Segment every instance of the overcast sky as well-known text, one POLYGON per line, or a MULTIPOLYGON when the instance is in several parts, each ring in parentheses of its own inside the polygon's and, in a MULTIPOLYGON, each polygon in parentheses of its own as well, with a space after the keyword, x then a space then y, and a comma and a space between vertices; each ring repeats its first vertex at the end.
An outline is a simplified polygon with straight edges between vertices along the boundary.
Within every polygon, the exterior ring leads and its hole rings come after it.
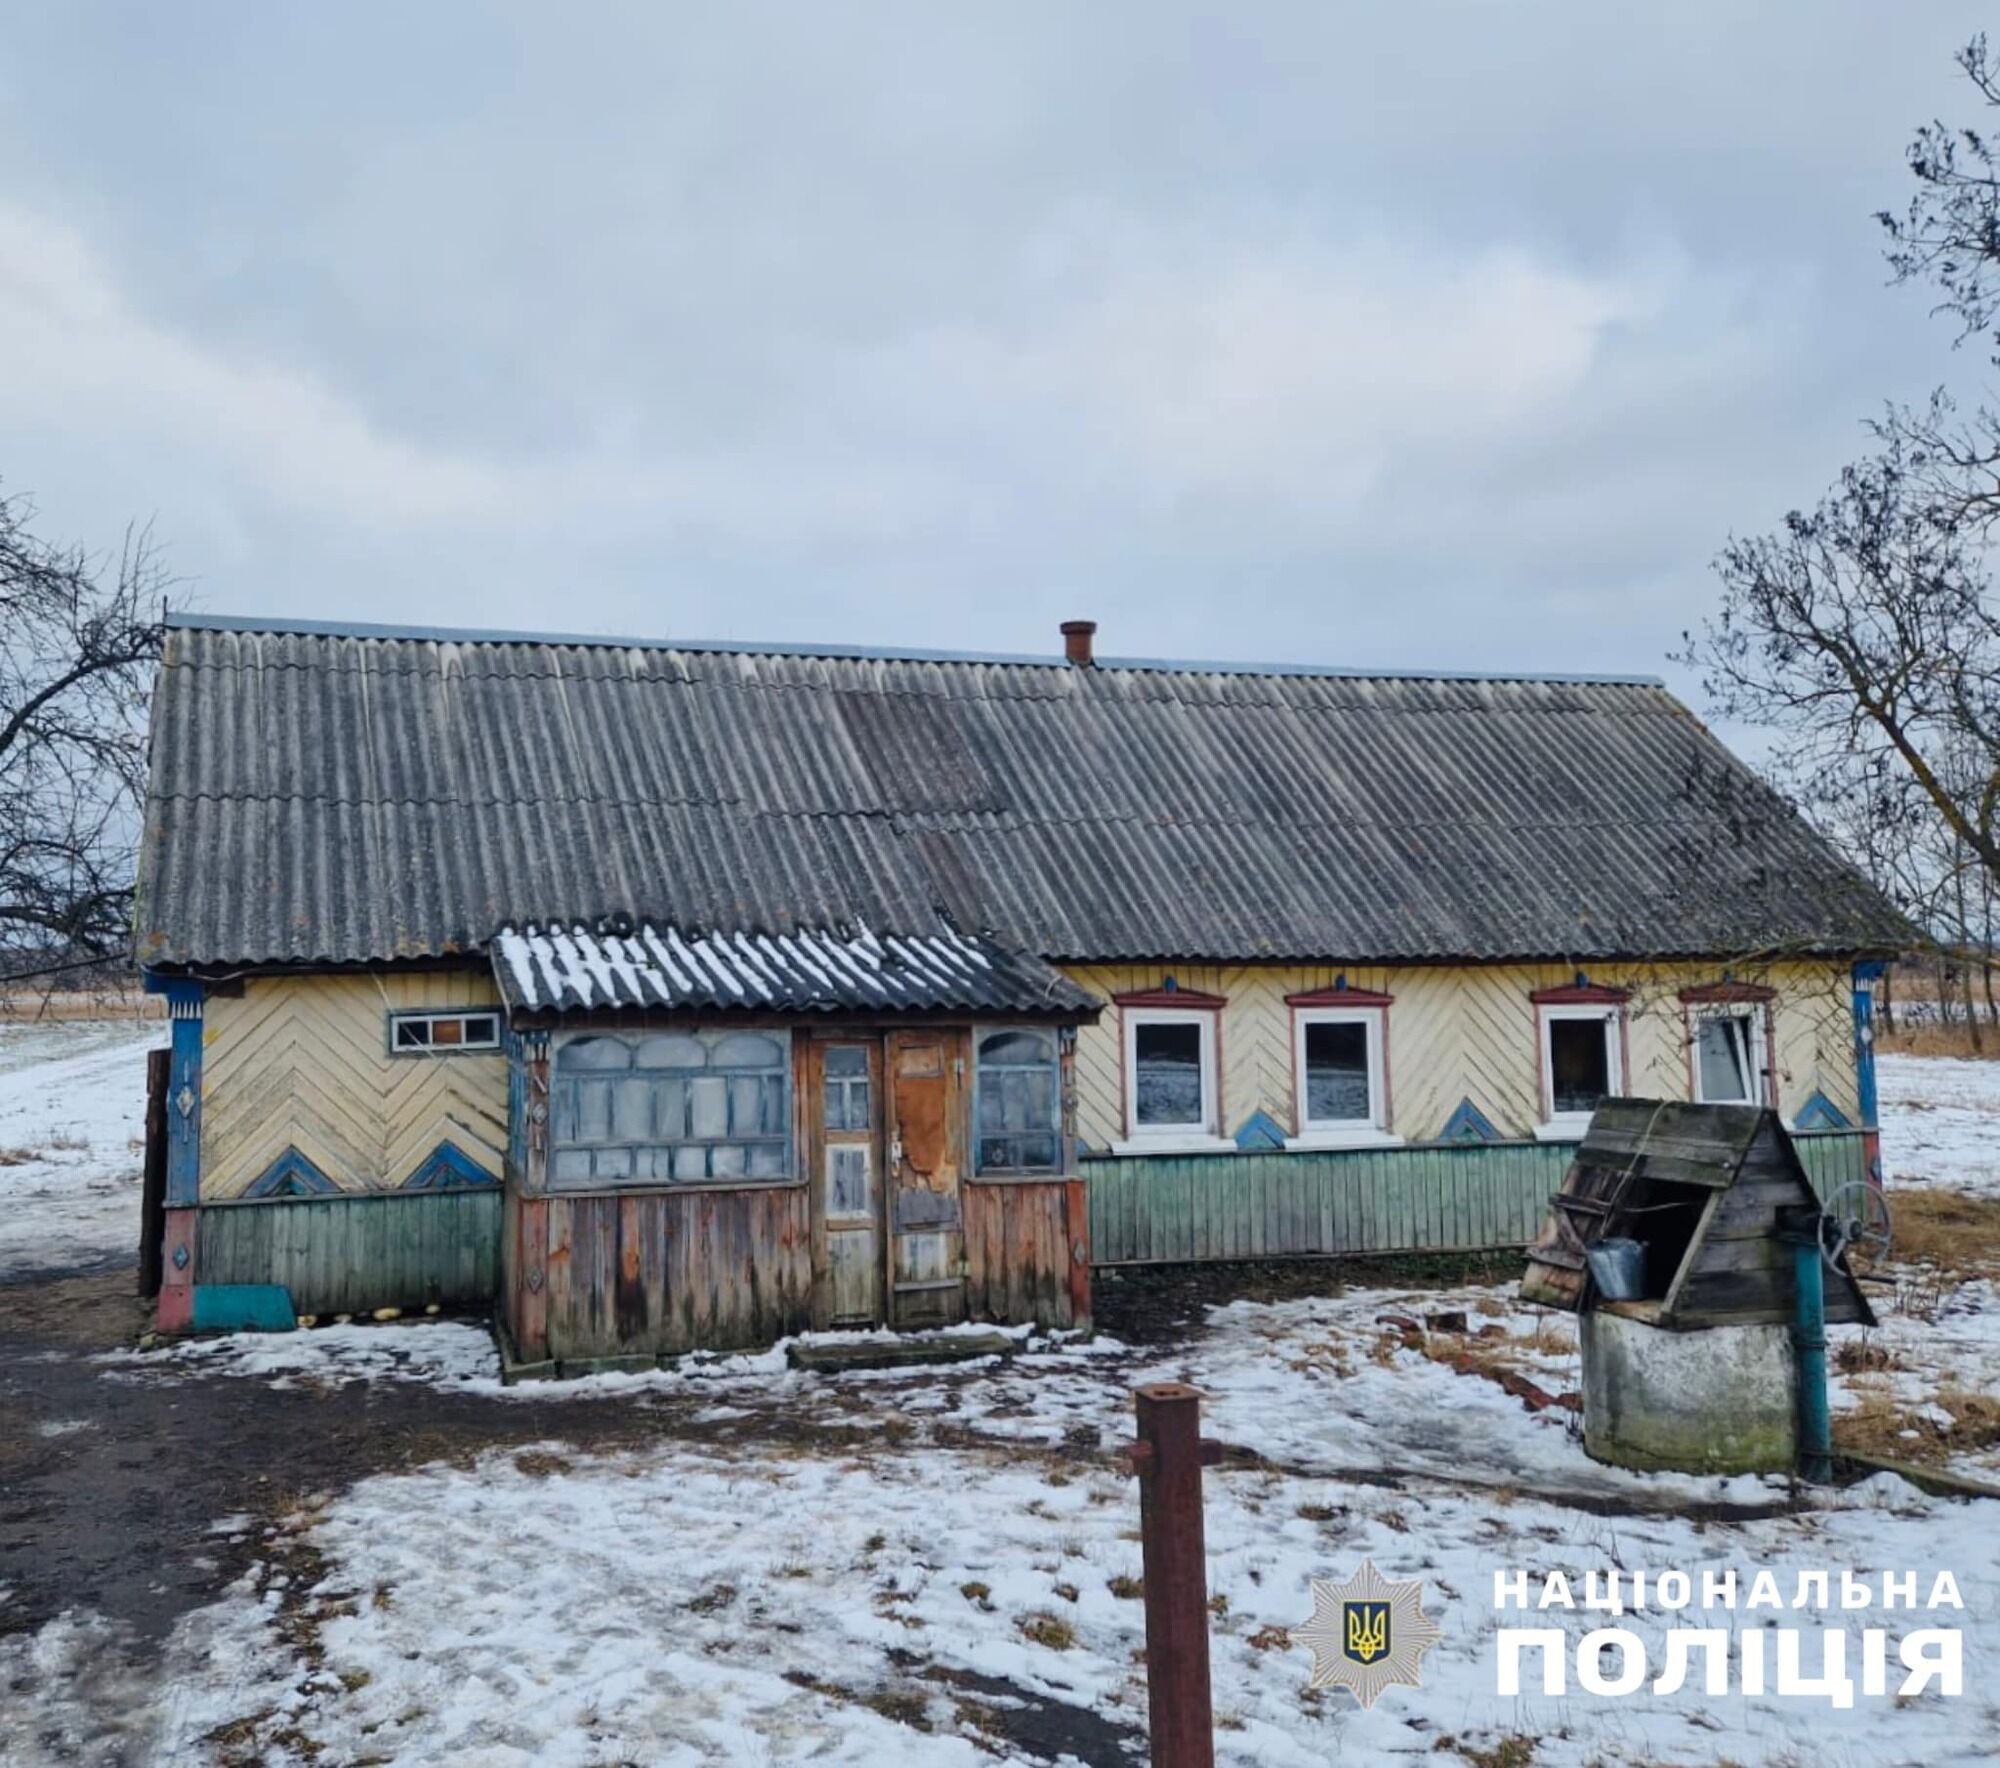
POLYGON ((1710 561, 1729 531, 1763 528, 1830 481, 1881 400, 1978 374, 1919 290, 1887 288, 1872 211, 1907 200, 1902 150, 1920 120, 1973 115, 1949 56, 1983 18, 1954 4, 1425 4, 667 7, 205 6, 14 7, 0 56, 0 490, 34 495, 48 536, 113 543, 129 518, 151 518, 191 601, 215 611, 648 634, 1053 651, 1059 618, 1096 616, 1106 652, 1393 665, 1660 670, 1679 632, 1713 603, 1710 561))

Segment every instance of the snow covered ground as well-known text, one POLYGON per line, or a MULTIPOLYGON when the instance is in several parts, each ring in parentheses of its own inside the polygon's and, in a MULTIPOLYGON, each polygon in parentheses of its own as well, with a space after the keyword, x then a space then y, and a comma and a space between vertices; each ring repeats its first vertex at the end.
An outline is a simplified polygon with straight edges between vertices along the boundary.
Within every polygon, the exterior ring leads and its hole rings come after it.
MULTIPOLYGON (((433 1324, 323 1331, 283 1341, 234 1340, 115 1366, 121 1379, 176 1381, 231 1368, 246 1379, 312 1383, 401 1377, 482 1390, 546 1419, 544 1444, 362 1482, 273 1528, 262 1566, 176 1636, 172 1709, 154 1714, 163 1755, 201 1761, 203 1738, 243 1721, 256 1759, 487 1763, 730 1762, 975 1763, 1009 1703, 1051 1702, 1137 1728, 1145 1715, 1135 1486, 1117 1463, 1136 1382, 1177 1376, 1205 1390, 1205 1425, 1231 1452, 1206 1483, 1220 1760, 1271 1765, 1447 1759, 1529 1737, 1537 1764, 1877 1763, 1981 1761, 2000 1718, 1994 1687, 2000 1536, 1980 1507, 1928 1497, 1887 1476, 1795 1510, 1785 1481, 1634 1476, 1588 1462, 1561 1403, 1536 1411, 1480 1371, 1490 1357, 1558 1396, 1575 1386, 1571 1322, 1521 1308, 1498 1288, 1379 1290, 1215 1309, 1208 1331, 1164 1352, 1105 1345, 1044 1348, 968 1370, 821 1376, 789 1371, 778 1357, 730 1358, 702 1371, 498 1391, 491 1351, 469 1327, 433 1324), (1966 1697, 1855 1706, 1679 1694, 1503 1700, 1495 1693, 1495 1571, 1701 1570, 1840 1567, 1954 1570, 1967 1611, 1966 1697), (1392 1577, 1420 1577, 1446 1634, 1417 1691, 1396 1689, 1370 1712, 1307 1691, 1311 1660, 1289 1637, 1311 1611, 1310 1579, 1348 1574, 1365 1555, 1392 1577), (565 1416, 618 1393, 659 1413, 659 1439, 607 1455, 568 1446, 565 1416)), ((1658 1666, 1668 1614, 1585 1615, 1536 1616, 1532 1624, 1632 1625, 1658 1666)))
MULTIPOLYGON (((1804 1498, 1781 1480, 1635 1476, 1589 1462, 1576 1439, 1574 1323, 1518 1304, 1506 1289, 1380 1286, 1300 1300, 1231 1302, 1170 1346, 1028 1344, 1019 1356, 966 1367, 827 1376, 791 1371, 777 1352, 687 1370, 502 1390, 490 1339, 463 1322, 340 1327, 106 1355, 94 1364, 109 1389, 160 1383, 192 1406, 215 1380, 305 1390, 423 1384, 528 1422, 532 1445, 433 1462, 321 1493, 286 1515, 217 1517, 213 1529, 257 1541, 252 1571, 186 1618, 143 1674, 102 1619, 85 1611, 8 1638, 0 1590, 0 1759, 282 1764, 969 1763, 1047 1760, 1045 1722, 1093 1761, 1116 1760, 1143 1732, 1144 1702, 1136 1485, 1119 1463, 1136 1383, 1172 1376, 1204 1390, 1204 1427, 1229 1453, 1205 1479, 1219 1760, 1232 1764, 1364 1763, 1945 1765, 1989 1760, 2000 1719, 2000 1504, 1930 1498, 1894 1477, 1804 1498), (1611 1569, 1757 1572, 1814 1569, 1953 1571, 1962 1592, 1966 1693, 1854 1704, 1676 1693, 1502 1699, 1496 1692, 1494 1572, 1611 1569), (1311 1612, 1310 1580, 1348 1575, 1368 1556, 1391 1578, 1420 1578, 1444 1635, 1416 1690, 1392 1688, 1371 1711, 1309 1689, 1310 1657, 1291 1637, 1311 1612), (591 1447, 589 1421, 609 1406, 645 1425, 617 1448, 591 1447)), ((134 1228, 142 1034, 127 1026, 94 1042, 68 1027, 39 1071, 0 1029, 0 1146, 41 1145, 34 1162, 0 1168, 0 1255, 28 1268, 125 1249, 134 1228)), ((1920 1413, 1950 1387, 2000 1393, 2000 1286, 1913 1284, 1835 1396, 1846 1413, 1883 1396, 1920 1413)), ((1971 1127, 1923 1143, 1901 1125, 1956 1110, 2000 1124, 2000 1066, 1890 1059, 1883 1092, 1900 1183, 1925 1147, 1934 1183, 1978 1190, 1994 1147, 1971 1127)), ((1632 1628, 1658 1671, 1668 1625, 1704 1623, 1652 1610, 1628 1617, 1555 1611, 1508 1624, 1632 1628)), ((1822 1616, 1728 1615, 1708 1624, 1814 1625, 1822 1616)), ((2000 1450, 1955 1463, 2000 1474, 2000 1450)))
POLYGON ((1889 1184, 1935 1184, 1985 1197, 2000 1198, 2000 1061, 1885 1055, 1877 1061, 1884 1161, 1889 1184))
POLYGON ((165 1043, 166 1027, 158 1021, 117 1020, 0 1024, 0 1280, 19 1273, 80 1268, 136 1256, 144 1123, 145 1051, 165 1043))

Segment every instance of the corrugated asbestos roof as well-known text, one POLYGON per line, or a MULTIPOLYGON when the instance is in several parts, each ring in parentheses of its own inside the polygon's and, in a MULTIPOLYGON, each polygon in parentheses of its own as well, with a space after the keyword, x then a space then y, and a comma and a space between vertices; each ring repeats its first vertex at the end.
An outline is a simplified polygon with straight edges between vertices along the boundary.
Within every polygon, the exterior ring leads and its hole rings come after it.
POLYGON ((1832 953, 1900 947, 1909 932, 1883 901, 1659 685, 1640 681, 1386 677, 895 657, 258 629, 179 619, 168 632, 154 718, 137 943, 142 963, 213 966, 364 961, 483 949, 502 925, 649 921, 712 933, 954 928, 1049 958, 1396 961, 1832 953))
POLYGON ((1098 1003, 1051 966, 1032 956, 1006 953, 990 941, 955 933, 878 937, 864 927, 847 936, 821 929, 786 934, 692 933, 646 923, 626 931, 572 927, 503 929, 494 942, 491 960, 504 999, 513 1007, 560 1011, 612 1008, 709 1008, 778 1011, 857 1009, 871 1010, 1069 1013, 1092 1011, 1098 1003))

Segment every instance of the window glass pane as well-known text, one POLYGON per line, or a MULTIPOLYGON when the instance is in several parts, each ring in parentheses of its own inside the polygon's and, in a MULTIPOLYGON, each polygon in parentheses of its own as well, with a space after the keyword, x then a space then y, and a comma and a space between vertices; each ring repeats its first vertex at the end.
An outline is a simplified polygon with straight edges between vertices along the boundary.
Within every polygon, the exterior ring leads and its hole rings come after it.
POLYGON ((1591 1114, 1610 1090, 1609 1038, 1615 1033, 1610 1020, 1563 1018, 1551 1018, 1548 1027, 1552 1111, 1558 1114, 1591 1114))
POLYGON ((781 1178, 787 1175, 789 1168, 787 1147, 781 1142, 767 1141, 750 1145, 748 1175, 754 1178, 781 1178))
POLYGON ((708 1053, 706 1046, 696 1037, 679 1034, 645 1037, 634 1046, 632 1059, 634 1066, 655 1069, 701 1069, 707 1065, 708 1053))
POLYGON ((733 1033, 716 1038, 709 1052, 710 1065, 720 1068, 776 1068, 784 1062, 784 1047, 769 1037, 748 1033, 733 1033))
POLYGON ((979 1051, 981 1063, 1028 1065, 1040 1063, 1052 1063, 1055 1059, 1054 1041, 1050 1034, 1041 1030, 1027 1029, 989 1033, 982 1038, 979 1051))
POLYGON ((590 1037, 566 1042, 557 1049, 556 1065, 559 1070, 605 1070, 624 1069, 630 1065, 630 1052, 621 1040, 610 1037, 590 1037))
POLYGON ((836 1147, 828 1150, 827 1207, 829 1213, 837 1215, 858 1215, 868 1213, 871 1208, 869 1178, 869 1150, 865 1147, 836 1147))
POLYGON ((1135 1057, 1135 1117, 1140 1125, 1200 1126, 1203 1122, 1202 1079, 1202 1029, 1198 1024, 1140 1023, 1134 1029, 1135 1057))
POLYGON ((611 1128, 610 1097, 611 1082, 597 1080, 575 1082, 577 1108, 575 1136, 578 1142, 588 1144, 609 1141, 611 1128))
POLYGON ((620 1142, 645 1143, 654 1138, 652 1085, 646 1078, 635 1076, 612 1084, 611 1138, 620 1142))
POLYGON ((1701 1095, 1706 1102, 1750 1102, 1754 1097, 1750 1052, 1750 1021, 1746 1015, 1705 1016, 1697 1027, 1697 1055, 1701 1095))
POLYGON ((498 1040, 497 1020, 489 1014, 467 1018, 465 1022, 465 1043, 469 1046, 488 1046, 496 1044, 498 1040))
POLYGON ((825 1051, 825 1074, 830 1079, 866 1079, 869 1071, 869 1055, 866 1049, 853 1045, 834 1045, 825 1051))
POLYGON ((1308 1122, 1369 1122, 1371 1109, 1367 1026, 1357 1022, 1335 1023, 1308 1023, 1304 1028, 1307 1104, 1308 1122))
POLYGON ((395 1022, 396 1048, 420 1049, 427 1046, 430 1028, 428 1022, 420 1019, 406 1019, 395 1022))
POLYGON ((690 1107, 690 1134, 699 1139, 719 1138, 730 1134, 728 1112, 728 1083, 722 1076, 698 1076, 689 1081, 690 1107))
POLYGON ((438 1018, 430 1022, 430 1040, 433 1047, 457 1046, 461 1041, 463 1022, 456 1018, 438 1018))

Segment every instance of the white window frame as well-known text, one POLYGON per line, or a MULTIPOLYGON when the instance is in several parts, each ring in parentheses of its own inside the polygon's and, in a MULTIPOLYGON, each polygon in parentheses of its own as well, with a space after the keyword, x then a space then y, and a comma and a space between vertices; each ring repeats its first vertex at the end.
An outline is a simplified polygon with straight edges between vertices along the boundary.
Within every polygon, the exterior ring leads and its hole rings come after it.
POLYGON ((387 1026, 388 1053, 393 1057, 408 1059, 499 1053, 504 1047, 503 1008, 493 1006, 440 1009, 389 1010, 387 1026), (429 1024, 453 1020, 467 1021, 474 1018, 489 1018, 495 1027, 492 1041, 475 1043, 465 1042, 443 1045, 404 1046, 399 1041, 399 1028, 406 1024, 421 1022, 429 1024))
POLYGON ((1294 1115, 1298 1132, 1286 1139, 1287 1149, 1314 1149, 1401 1145, 1403 1139, 1389 1131, 1386 1063, 1386 1009, 1379 1007, 1300 1007, 1292 1009, 1294 1115), (1366 1119, 1310 1119, 1306 1055, 1308 1026, 1323 1024, 1356 1024, 1365 1028, 1370 1108, 1366 1119))
POLYGON ((1688 1056, 1691 1099, 1696 1103, 1743 1104, 1761 1108, 1770 1105, 1771 1059, 1767 1003, 1756 1001, 1721 1001, 1688 1003, 1688 1056), (1750 1050, 1752 1096, 1747 1100, 1709 1100, 1704 1092, 1698 1039, 1702 1024, 1710 1020, 1746 1017, 1750 1023, 1750 1050))
POLYGON ((1143 1154, 1232 1151, 1235 1145, 1218 1132, 1221 1105, 1218 1048, 1220 1033, 1220 1010, 1213 1008, 1121 1007, 1121 1033, 1127 1139, 1113 1143, 1114 1154, 1143 1154), (1150 1025, 1191 1025, 1199 1029, 1202 1118, 1199 1124, 1141 1126, 1137 1120, 1137 1036, 1139 1028, 1150 1025))
POLYGON ((1554 1107, 1554 1073, 1551 1028, 1556 1021, 1597 1021, 1602 1025, 1606 1046, 1607 1098, 1621 1095, 1624 1089, 1624 1006, 1609 1002, 1558 1003, 1537 1005, 1541 1084, 1539 1106, 1541 1120, 1536 1127, 1537 1139, 1545 1141, 1582 1141, 1593 1114, 1572 1112, 1558 1113, 1554 1107))

